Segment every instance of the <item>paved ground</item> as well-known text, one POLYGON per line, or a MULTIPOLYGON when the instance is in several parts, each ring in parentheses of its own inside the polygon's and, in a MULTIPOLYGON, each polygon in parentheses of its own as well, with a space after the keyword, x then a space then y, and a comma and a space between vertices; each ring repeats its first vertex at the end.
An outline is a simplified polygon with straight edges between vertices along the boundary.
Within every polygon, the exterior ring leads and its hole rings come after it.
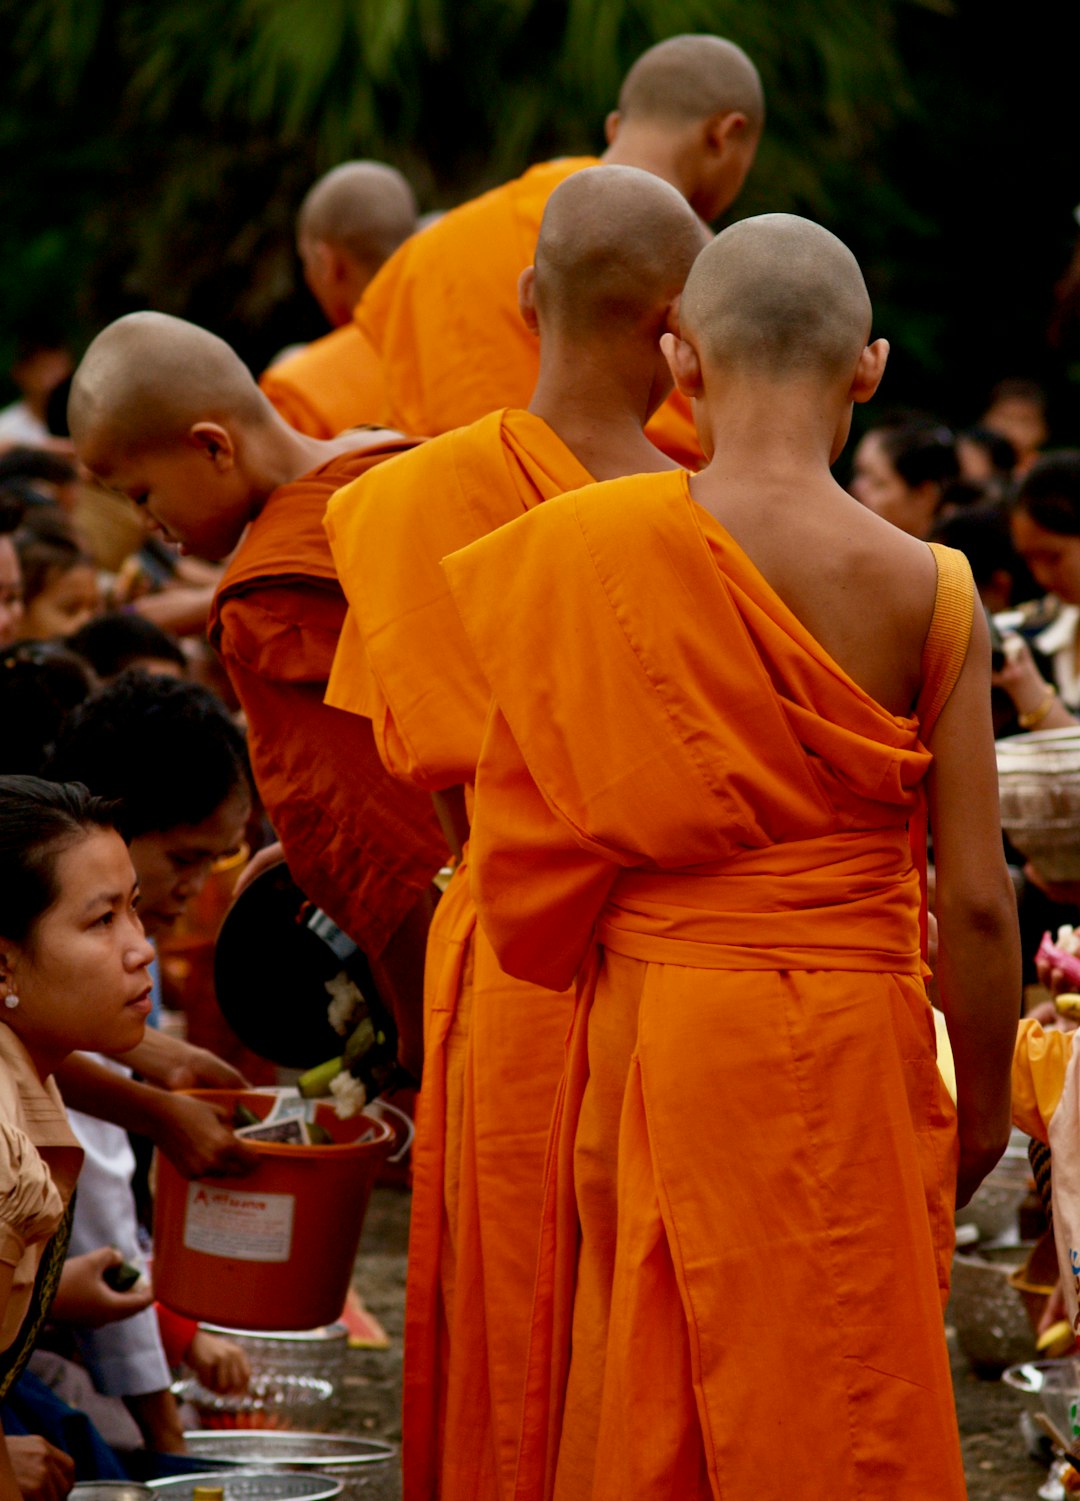
MULTIPOLYGON (((401 1346, 409 1196, 404 1190, 380 1189, 375 1193, 365 1228, 356 1281, 366 1303, 383 1323, 394 1342, 389 1352, 350 1352, 340 1429, 400 1443, 401 1346)), ((954 1350, 953 1372, 970 1501, 1031 1501, 1047 1474, 1027 1456, 1017 1425, 1023 1401, 999 1382, 979 1380, 971 1374, 965 1359, 954 1350)), ((396 1501, 400 1494, 395 1477, 384 1476, 363 1491, 363 1501, 396 1501)))

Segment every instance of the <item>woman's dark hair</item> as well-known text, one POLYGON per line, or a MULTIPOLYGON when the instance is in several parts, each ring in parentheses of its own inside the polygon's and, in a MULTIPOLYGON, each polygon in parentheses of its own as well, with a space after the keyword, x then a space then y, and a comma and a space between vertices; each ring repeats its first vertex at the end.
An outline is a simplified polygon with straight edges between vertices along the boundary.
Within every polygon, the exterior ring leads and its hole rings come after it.
POLYGON ((0 911, 0 934, 16 943, 25 943, 38 919, 53 905, 59 895, 55 875, 57 855, 93 829, 117 829, 115 805, 91 794, 85 786, 77 783, 58 784, 32 776, 0 776, 0 890, 4 893, 0 911))
POLYGON ((55 576, 63 574, 80 565, 94 566, 92 561, 74 538, 64 535, 60 527, 46 531, 25 516, 23 524, 13 536, 22 574, 24 603, 28 605, 49 586, 55 576))
POLYGON ((251 780, 244 737, 218 699, 199 684, 131 669, 121 674, 80 706, 66 721, 46 771, 56 781, 84 781, 94 793, 121 802, 120 825, 129 841, 143 834, 199 823, 212 815, 238 786, 250 791, 251 780))
POLYGON ((175 639, 153 622, 136 613, 128 611, 112 611, 96 617, 67 638, 65 644, 87 660, 101 679, 111 679, 140 659, 157 659, 171 662, 186 672, 187 660, 175 639))
POLYGON ((913 487, 928 482, 944 485, 958 478, 960 472, 953 432, 930 419, 913 419, 873 429, 885 454, 903 481, 913 487))
POLYGON ((84 659, 59 642, 24 641, 0 651, 0 724, 4 725, 0 741, 0 774, 41 774, 67 715, 92 694, 96 679, 84 659))
POLYGON ((1014 602, 1037 598, 1040 591, 1027 566, 1012 544, 1007 512, 1000 504, 990 501, 967 506, 938 521, 933 528, 932 539, 962 552, 968 560, 976 586, 980 589, 990 584, 997 573, 1006 572, 1012 580, 1011 596, 1014 602))
POLYGON ((1024 475, 1017 488, 1013 503, 1014 509, 1023 510, 1037 525, 1054 534, 1068 536, 1080 536, 1080 450, 1058 450, 1039 458, 1024 475))
POLYGON ((980 424, 975 424, 962 432, 960 436, 980 448, 986 453, 994 474, 1005 478, 1011 475, 1016 466, 1018 456, 1012 442, 1002 434, 980 424))

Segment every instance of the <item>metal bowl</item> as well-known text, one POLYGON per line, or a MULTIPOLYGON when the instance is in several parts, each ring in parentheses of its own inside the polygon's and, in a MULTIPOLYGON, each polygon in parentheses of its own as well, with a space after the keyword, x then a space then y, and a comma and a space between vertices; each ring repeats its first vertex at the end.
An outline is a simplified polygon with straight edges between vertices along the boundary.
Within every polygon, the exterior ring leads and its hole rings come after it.
POLYGON ((1035 1400, 1032 1405, 1041 1407, 1062 1436, 1075 1440, 1080 1435, 1080 1424, 1077 1420, 1077 1407, 1080 1402, 1080 1357, 1065 1357, 1057 1360, 1025 1362, 1011 1367, 1004 1371, 1001 1379, 1012 1388, 1035 1400))
POLYGON ((74 1485, 68 1494, 77 1501, 153 1501, 153 1491, 146 1485, 130 1481, 119 1481, 113 1480, 84 1482, 74 1485))
POLYGON ((1080 730, 1073 727, 1009 737, 996 744, 1002 824, 1012 843, 1049 880, 1067 881, 1080 879, 1080 730))
POLYGON ((234 1396, 219 1396, 191 1376, 180 1381, 172 1389, 179 1400, 193 1402, 207 1428, 243 1426, 247 1417, 273 1416, 273 1426, 321 1429, 334 1423, 336 1394, 344 1377, 349 1335, 344 1324, 337 1322, 306 1331, 255 1332, 208 1324, 200 1327, 239 1345, 249 1360, 252 1376, 247 1392, 234 1396))
POLYGON ((165 1478, 150 1483, 151 1492, 163 1495, 170 1501, 193 1501, 196 1487, 221 1487, 224 1492, 224 1501, 330 1501, 339 1496, 344 1488, 343 1482, 325 1474, 298 1474, 285 1471, 237 1469, 165 1478))
POLYGON ((380 1441, 313 1432, 247 1431, 219 1432, 199 1430, 185 1432, 187 1453, 192 1456, 262 1468, 316 1469, 327 1474, 385 1463, 396 1457, 396 1449, 391 1445, 380 1441))

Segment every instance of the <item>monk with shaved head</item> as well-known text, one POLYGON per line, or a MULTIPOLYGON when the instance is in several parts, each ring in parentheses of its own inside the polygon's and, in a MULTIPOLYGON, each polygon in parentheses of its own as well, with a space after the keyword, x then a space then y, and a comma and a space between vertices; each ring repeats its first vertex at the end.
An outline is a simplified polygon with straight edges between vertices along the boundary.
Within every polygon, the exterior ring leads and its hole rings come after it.
POLYGON ((369 955, 398 1020, 404 1059, 418 1070, 423 948, 428 916, 428 886, 447 853, 428 799, 387 775, 375 750, 370 723, 324 705, 324 693, 346 608, 322 527, 326 504, 336 489, 412 444, 397 434, 375 431, 322 442, 296 432, 276 413, 232 348, 209 332, 175 318, 147 311, 119 319, 95 338, 75 374, 69 404, 70 430, 80 457, 103 483, 134 501, 158 531, 207 560, 229 560, 211 611, 209 632, 245 712, 257 787, 297 884, 369 955))
MULTIPOLYGON (((544 212, 533 266, 522 271, 519 290, 522 324, 539 337, 540 373, 528 410, 506 408, 433 440, 359 480, 336 496, 326 519, 332 548, 350 607, 330 686, 329 701, 371 717, 383 761, 398 775, 437 794, 465 840, 489 694, 446 587, 439 560, 570 488, 638 471, 675 472, 675 465, 648 442, 643 428, 672 383, 658 341, 673 324, 682 284, 708 233, 680 193, 657 176, 627 167, 597 167, 578 172, 554 190, 544 212), (377 574, 365 564, 377 554, 377 574)), ((544 1156, 570 1016, 571 995, 552 996, 503 972, 475 923, 466 852, 432 920, 425 988, 425 1071, 414 1151, 414 1191, 407 1287, 403 1464, 406 1501, 511 1501, 541 1212, 544 1156)))
POLYGON ((326 440, 348 428, 379 420, 386 400, 379 358, 355 323, 353 314, 367 285, 389 257, 417 228, 417 207, 411 187, 399 171, 376 161, 345 162, 323 176, 310 190, 302 203, 297 222, 297 246, 307 284, 334 331, 273 365, 261 377, 260 386, 281 415, 298 431, 326 440))
POLYGON ((1000 845, 986 627, 963 558, 900 533, 854 502, 831 477, 856 403, 872 397, 887 358, 855 258, 820 226, 772 214, 728 228, 696 260, 665 348, 678 387, 692 404, 707 464, 701 474, 650 474, 588 487, 551 501, 444 562, 467 637, 494 697, 476 775, 471 882, 482 930, 508 973, 557 992, 577 976, 577 1002, 550 1151, 517 1492, 518 1501, 704 1501, 792 1495, 823 1501, 958 1501, 966 1494, 942 1320, 953 1240, 953 1215, 1001 1153, 1009 1132, 1009 1066, 1021 991, 1015 908, 1000 845), (956 1062, 957 1109, 939 1076, 920 940, 920 876, 909 833, 926 800, 933 829, 941 948, 938 979, 956 1062))
MULTIPOLYGON (((358 324, 382 358, 388 400, 382 417, 403 431, 434 435, 471 422, 500 406, 525 407, 535 385, 539 357, 535 333, 517 316, 517 277, 531 258, 546 200, 560 182, 598 159, 578 156, 550 161, 456 209, 401 247, 367 288, 357 311, 358 324)), ((674 186, 705 221, 713 221, 733 203, 752 164, 764 121, 764 98, 757 70, 741 48, 710 34, 672 37, 648 50, 628 73, 616 110, 607 117, 605 164, 633 166, 653 173, 674 186)), ((701 454, 685 402, 673 396, 649 424, 652 439, 677 462, 698 466, 701 454)))

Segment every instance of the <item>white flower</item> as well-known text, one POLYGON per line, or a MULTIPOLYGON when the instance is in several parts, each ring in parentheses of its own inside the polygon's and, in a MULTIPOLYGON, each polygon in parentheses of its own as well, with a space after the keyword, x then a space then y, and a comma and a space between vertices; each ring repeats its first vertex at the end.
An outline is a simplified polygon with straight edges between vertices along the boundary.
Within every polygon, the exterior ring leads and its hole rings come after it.
POLYGON ((333 1097, 335 1114, 341 1119, 347 1119, 359 1113, 366 1103, 367 1097, 363 1084, 350 1073, 343 1071, 330 1082, 330 1090, 333 1097))
POLYGON ((1076 956, 1080 956, 1080 934, 1072 925, 1061 925, 1057 933, 1057 946, 1066 953, 1076 956))
POLYGON ((343 968, 338 974, 324 984, 324 988, 331 998, 327 1013, 330 1026, 341 1036, 347 1036, 351 1029, 354 1016, 364 1005, 364 998, 362 993, 343 968))

